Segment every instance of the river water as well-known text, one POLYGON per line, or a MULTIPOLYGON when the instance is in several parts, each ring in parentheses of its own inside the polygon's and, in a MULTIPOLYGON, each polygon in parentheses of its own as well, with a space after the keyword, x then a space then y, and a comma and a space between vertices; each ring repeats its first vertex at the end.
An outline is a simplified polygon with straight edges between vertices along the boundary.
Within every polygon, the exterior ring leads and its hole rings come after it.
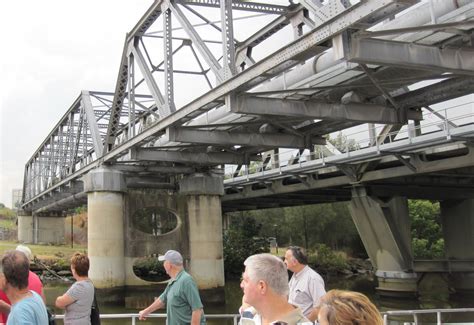
MULTIPOLYGON (((335 288, 340 289, 359 291, 367 295, 377 306, 381 311, 394 310, 445 308, 453 308, 474 307, 474 297, 463 297, 451 295, 448 290, 436 285, 424 290, 417 299, 413 298, 408 299, 394 298, 389 299, 380 297, 376 294, 374 281, 365 276, 349 277, 333 276, 325 279, 327 290, 335 288)), ((98 290, 97 295, 101 313, 136 313, 151 303, 163 290, 164 286, 158 285, 144 288, 125 289, 110 291, 98 290)), ((237 280, 226 281, 224 292, 225 296, 225 303, 222 298, 219 302, 210 302, 208 298, 203 298, 204 309, 207 314, 236 314, 241 303, 242 293, 237 280)), ((45 285, 45 293, 48 306, 52 307, 56 297, 63 294, 71 284, 67 283, 50 282, 45 285)), ((131 324, 131 319, 126 320, 103 320, 101 324, 131 324)), ((208 320, 208 324, 214 325, 221 324, 233 324, 229 321, 219 320, 208 320)), ((165 324, 164 320, 154 318, 142 323, 165 324)), ((474 314, 470 314, 469 319, 474 325, 474 314)), ((61 310, 55 309, 56 313, 63 314, 61 310)), ((157 313, 165 313, 162 309, 157 313)), ((467 320, 462 317, 463 322, 467 320)))

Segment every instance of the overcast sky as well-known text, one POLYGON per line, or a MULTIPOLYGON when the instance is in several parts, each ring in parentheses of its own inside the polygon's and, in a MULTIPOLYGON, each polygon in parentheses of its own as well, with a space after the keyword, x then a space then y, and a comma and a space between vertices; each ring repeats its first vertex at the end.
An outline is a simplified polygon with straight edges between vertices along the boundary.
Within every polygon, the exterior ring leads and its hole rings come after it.
POLYGON ((0 202, 11 208, 12 189, 22 188, 24 165, 83 89, 113 92, 114 88, 126 32, 130 31, 153 2, 152 0, 87 0, 75 1, 53 0, 25 0, 21 1, 0 1, 0 33, 2 44, 0 54, 0 202))

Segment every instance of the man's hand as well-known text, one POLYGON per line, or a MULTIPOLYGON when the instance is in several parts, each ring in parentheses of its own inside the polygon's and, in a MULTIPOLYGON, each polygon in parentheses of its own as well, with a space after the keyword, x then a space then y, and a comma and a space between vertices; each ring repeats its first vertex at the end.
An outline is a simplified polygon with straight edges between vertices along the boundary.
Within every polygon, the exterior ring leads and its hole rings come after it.
POLYGON ((149 314, 150 313, 146 311, 146 309, 142 310, 139 313, 139 320, 146 320, 146 318, 149 314))
POLYGON ((318 314, 320 309, 319 305, 318 307, 314 307, 311 311, 309 315, 307 317, 309 320, 313 322, 317 320, 318 314))
POLYGON ((139 320, 145 320, 148 315, 156 310, 164 307, 165 305, 158 297, 151 305, 144 309, 139 312, 139 320))

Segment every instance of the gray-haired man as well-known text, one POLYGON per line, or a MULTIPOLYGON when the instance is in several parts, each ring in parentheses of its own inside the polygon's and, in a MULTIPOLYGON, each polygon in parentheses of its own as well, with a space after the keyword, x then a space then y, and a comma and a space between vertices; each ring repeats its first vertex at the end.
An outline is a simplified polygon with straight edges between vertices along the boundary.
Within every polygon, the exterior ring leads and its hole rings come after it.
POLYGON ((180 253, 174 250, 168 250, 165 255, 159 256, 159 260, 164 262, 164 267, 166 272, 171 278, 164 292, 149 306, 145 309, 139 312, 139 320, 145 320, 148 315, 154 311, 166 306, 167 314, 167 325, 180 325, 185 324, 198 325, 206 324, 203 311, 203 307, 196 284, 192 278, 183 268, 183 259, 180 253))
POLYGON ((306 254, 303 249, 297 246, 290 246, 286 252, 285 257, 285 263, 288 269, 293 272, 293 274, 289 283, 290 290, 289 295, 289 302, 301 308, 305 316, 311 321, 315 321, 318 315, 320 299, 326 292, 323 278, 315 271, 308 266, 308 259, 306 254))
POLYGON ((258 254, 248 257, 244 263, 246 267, 240 285, 243 290, 243 303, 251 306, 255 309, 255 313, 250 316, 242 316, 241 321, 241 325, 254 324, 272 324, 276 323, 292 325, 303 324, 309 320, 304 317, 300 309, 288 303, 287 298, 289 288, 288 285, 288 276, 287 269, 282 260, 277 257, 270 254, 258 254))

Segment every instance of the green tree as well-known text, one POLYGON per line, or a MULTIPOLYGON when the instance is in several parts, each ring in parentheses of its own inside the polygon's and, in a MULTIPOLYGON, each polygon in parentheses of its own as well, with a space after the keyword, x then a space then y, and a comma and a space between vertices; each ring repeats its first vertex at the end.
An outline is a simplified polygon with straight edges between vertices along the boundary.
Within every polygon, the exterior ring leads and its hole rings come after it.
POLYGON ((335 138, 331 138, 328 136, 327 140, 335 147, 341 152, 347 152, 347 148, 350 151, 355 150, 360 148, 359 144, 353 139, 348 139, 346 135, 342 134, 342 132, 339 132, 337 136, 335 138))
POLYGON ((440 258, 444 256, 444 241, 442 238, 442 231, 440 219, 440 208, 438 202, 434 203, 426 200, 409 200, 409 212, 411 220, 411 229, 413 253, 415 258, 440 258))
POLYGON ((251 255, 265 252, 269 252, 269 246, 265 238, 259 236, 261 225, 256 220, 256 219, 243 213, 232 213, 230 226, 223 236, 224 264, 226 276, 231 277, 239 276, 245 268, 243 264, 246 258, 251 255))

